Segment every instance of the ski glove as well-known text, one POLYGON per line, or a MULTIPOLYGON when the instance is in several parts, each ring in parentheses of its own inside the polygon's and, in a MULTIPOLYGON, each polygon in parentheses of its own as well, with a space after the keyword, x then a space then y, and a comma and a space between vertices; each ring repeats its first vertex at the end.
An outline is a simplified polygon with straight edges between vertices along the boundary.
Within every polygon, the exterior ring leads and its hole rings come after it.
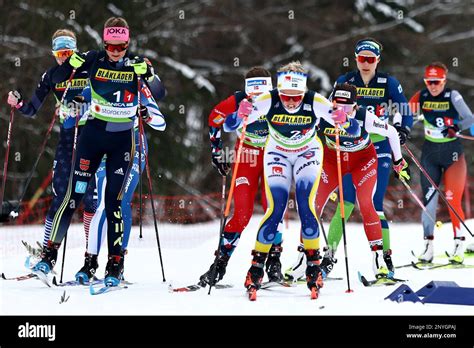
POLYGON ((16 90, 12 91, 11 90, 8 94, 8 99, 7 101, 9 105, 18 109, 19 108, 23 105, 23 99, 20 92, 16 90))
POLYGON ((397 130, 400 141, 400 145, 404 145, 405 144, 409 134, 409 130, 405 127, 400 126, 402 125, 397 124, 393 127, 397 130))
POLYGON ((456 125, 448 126, 448 127, 442 131, 443 136, 449 138, 456 138, 457 134, 459 131, 460 130, 458 126, 456 125))
POLYGON ((230 165, 224 158, 223 153, 220 149, 219 151, 213 151, 211 155, 212 157, 212 165, 214 166, 221 176, 226 176, 228 173, 230 169, 230 165))
POLYGON ((400 180, 404 181, 408 183, 411 177, 410 176, 410 171, 408 163, 402 158, 397 161, 394 162, 393 168, 395 172, 395 176, 400 180))
POLYGON ((148 112, 148 108, 146 106, 142 105, 140 105, 139 108, 139 114, 145 123, 146 122, 149 120, 150 116, 148 112))
POLYGON ((335 124, 344 124, 347 120, 347 115, 345 111, 341 109, 337 109, 332 111, 332 118, 335 124))
POLYGON ((77 96, 76 96, 72 99, 71 112, 71 117, 76 117, 81 115, 83 113, 81 112, 85 106, 85 100, 83 96, 79 95, 77 96))
POLYGON ((246 99, 244 99, 240 102, 239 107, 237 112, 237 116, 240 118, 244 118, 248 116, 252 112, 253 108, 252 103, 246 99))
POLYGON ((82 66, 85 61, 85 55, 83 54, 74 52, 72 56, 71 56, 69 60, 69 64, 74 68, 77 69, 82 66))

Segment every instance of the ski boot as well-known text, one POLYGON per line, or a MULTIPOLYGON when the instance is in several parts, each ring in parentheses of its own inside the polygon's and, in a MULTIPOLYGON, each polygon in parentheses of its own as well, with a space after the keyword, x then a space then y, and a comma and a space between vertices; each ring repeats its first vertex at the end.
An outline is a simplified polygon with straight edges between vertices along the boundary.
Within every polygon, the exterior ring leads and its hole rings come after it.
POLYGON ((205 287, 207 285, 213 286, 221 280, 222 280, 226 272, 226 268, 229 260, 239 241, 241 233, 236 232, 224 232, 222 237, 221 244, 218 250, 216 250, 214 254, 217 258, 210 267, 208 271, 201 276, 198 283, 201 287, 205 287))
POLYGON ((388 271, 387 278, 393 278, 394 276, 395 270, 391 257, 392 253, 392 249, 388 249, 383 252, 383 259, 386 265, 388 271))
POLYGON ((335 250, 327 249, 326 248, 325 253, 325 254, 320 265, 321 270, 323 279, 326 279, 333 268, 335 263, 338 261, 335 257, 334 259, 335 250))
POLYGON ((51 272, 55 265, 58 255, 58 250, 60 246, 60 243, 54 243, 50 240, 47 245, 43 249, 43 251, 41 255, 41 259, 33 268, 34 271, 40 271, 46 275, 51 272))
POLYGON ((265 265, 265 270, 267 274, 269 282, 281 282, 283 279, 283 275, 281 271, 281 267, 280 256, 283 249, 280 245, 272 245, 268 255, 268 258, 265 265))
POLYGON ((323 287, 323 280, 322 273, 320 265, 320 261, 321 257, 318 249, 309 249, 305 251, 307 261, 306 272, 305 270, 307 285, 311 292, 311 299, 317 299, 319 295, 319 289, 323 287))
POLYGON ((384 260, 384 254, 382 249, 383 249, 381 245, 374 245, 372 249, 373 255, 373 270, 375 274, 376 279, 387 278, 388 278, 389 274, 389 270, 384 260))
POLYGON ((304 279, 305 274, 306 256, 304 252, 304 248, 302 244, 297 248, 298 252, 298 256, 296 262, 290 268, 285 271, 284 276, 284 280, 287 281, 291 281, 296 282, 296 281, 304 279))
POLYGON ((222 280, 226 272, 226 268, 230 257, 227 255, 219 255, 215 263, 211 264, 209 270, 201 276, 198 285, 204 287, 207 285, 213 286, 221 280, 222 280))
POLYGON ((425 244, 424 250, 422 254, 418 257, 418 262, 423 263, 430 263, 432 262, 434 257, 434 253, 433 238, 429 238, 431 239, 426 239, 424 240, 425 244))
POLYGON ((86 252, 85 254, 85 258, 84 265, 75 275, 76 281, 83 285, 88 283, 94 279, 97 268, 99 267, 97 259, 99 257, 96 255, 90 254, 86 252))
POLYGON ((267 254, 253 250, 251 255, 253 255, 252 264, 247 274, 244 286, 247 290, 249 298, 252 302, 256 300, 256 292, 261 286, 262 281, 264 274, 264 270, 263 270, 267 254))
POLYGON ((124 259, 124 255, 122 252, 121 255, 108 255, 108 261, 106 267, 104 279, 105 286, 119 286, 120 282, 123 277, 124 259))
POLYGON ((464 242, 465 238, 463 237, 457 237, 453 239, 455 244, 453 252, 449 258, 449 262, 455 264, 462 264, 464 260, 464 242))

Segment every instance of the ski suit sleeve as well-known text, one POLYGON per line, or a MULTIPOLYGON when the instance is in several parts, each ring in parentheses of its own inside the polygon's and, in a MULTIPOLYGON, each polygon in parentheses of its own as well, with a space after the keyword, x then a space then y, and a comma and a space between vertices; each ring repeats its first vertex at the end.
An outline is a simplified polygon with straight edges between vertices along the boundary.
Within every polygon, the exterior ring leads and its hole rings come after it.
MULTIPOLYGON (((261 115, 265 115, 269 112, 271 105, 272 98, 270 93, 266 92, 259 96, 253 103, 253 110, 248 116, 247 121, 247 125, 252 123, 258 120, 261 115)), ((235 113, 228 116, 225 120, 224 129, 226 132, 230 132, 234 131, 239 128, 241 124, 243 119, 239 118, 236 113, 235 113)))
POLYGON ((211 148, 214 152, 218 152, 222 148, 221 129, 227 116, 237 110, 237 105, 236 100, 234 94, 219 103, 214 107, 208 117, 209 131, 209 135, 211 144, 211 148))
POLYGON ((146 83, 152 94, 154 99, 156 102, 160 101, 164 99, 166 95, 166 91, 165 87, 163 83, 157 74, 154 74, 153 78, 147 79, 145 79, 146 83))
POLYGON ((403 92, 403 89, 401 85, 398 80, 391 76, 388 76, 388 87, 389 95, 393 105, 394 110, 394 118, 400 118, 396 116, 397 113, 401 115, 401 126, 410 131, 413 124, 413 115, 409 107, 408 102, 403 92))
MULTIPOLYGON (((64 81, 68 79, 73 71, 73 67, 69 63, 70 57, 66 61, 55 70, 51 77, 51 80, 53 84, 59 83, 64 81)), ((89 51, 85 53, 85 62, 81 66, 81 67, 77 69, 77 72, 89 70, 94 62, 96 57, 97 57, 98 51, 89 51)))
MULTIPOLYGON (((313 110, 316 116, 322 118, 329 123, 335 127, 335 123, 332 117, 333 104, 327 99, 321 95, 317 93, 315 93, 313 101, 313 110)), ((342 126, 347 133, 353 135, 358 135, 361 133, 361 129, 358 123, 355 119, 349 118, 346 123, 342 125, 342 126)))
POLYGON ((460 119, 457 125, 461 131, 470 128, 474 123, 474 117, 470 109, 465 102, 461 94, 456 90, 452 90, 451 95, 451 100, 457 112, 459 113, 460 119))
POLYGON ((51 91, 50 72, 49 70, 42 74, 41 79, 36 89, 29 102, 24 102, 22 106, 18 109, 24 116, 31 117, 35 116, 38 111, 41 107, 48 94, 51 91))
POLYGON ((140 91, 141 95, 141 104, 146 107, 150 116, 147 120, 146 123, 155 130, 164 131, 166 127, 165 119, 158 106, 150 90, 146 85, 142 85, 142 87, 140 91))
POLYGON ((400 142, 397 130, 391 125, 381 120, 374 114, 366 110, 365 120, 364 125, 365 129, 368 133, 377 134, 388 138, 390 146, 392 150, 394 157, 394 162, 402 158, 400 142))

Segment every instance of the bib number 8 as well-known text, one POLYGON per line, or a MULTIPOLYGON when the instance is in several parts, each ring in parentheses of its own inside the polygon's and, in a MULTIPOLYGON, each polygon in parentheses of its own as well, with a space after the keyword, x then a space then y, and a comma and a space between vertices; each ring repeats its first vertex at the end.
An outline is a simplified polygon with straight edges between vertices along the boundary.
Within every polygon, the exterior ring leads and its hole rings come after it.
POLYGON ((440 128, 445 126, 445 123, 443 118, 439 117, 435 119, 436 126, 440 128))

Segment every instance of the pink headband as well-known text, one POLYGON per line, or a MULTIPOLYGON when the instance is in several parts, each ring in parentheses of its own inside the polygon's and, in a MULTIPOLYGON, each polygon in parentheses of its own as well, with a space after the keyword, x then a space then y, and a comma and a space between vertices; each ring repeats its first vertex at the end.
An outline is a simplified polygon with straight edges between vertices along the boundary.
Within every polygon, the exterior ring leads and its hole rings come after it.
POLYGON ((129 39, 129 29, 124 27, 106 27, 108 28, 104 28, 103 35, 104 42, 105 41, 110 41, 114 40, 121 41, 128 41, 129 39))

